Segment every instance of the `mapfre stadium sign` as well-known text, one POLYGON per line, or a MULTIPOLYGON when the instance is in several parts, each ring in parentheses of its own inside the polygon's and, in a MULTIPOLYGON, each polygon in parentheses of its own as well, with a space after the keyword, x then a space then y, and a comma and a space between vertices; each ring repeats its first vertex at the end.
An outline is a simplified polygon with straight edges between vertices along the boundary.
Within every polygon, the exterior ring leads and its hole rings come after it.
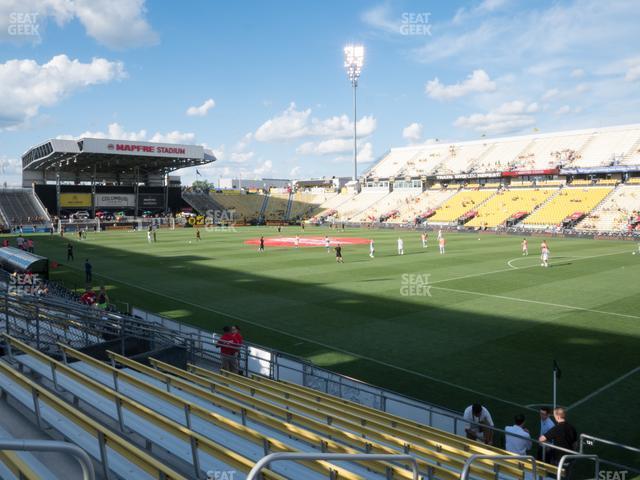
POLYGON ((115 154, 121 155, 144 156, 203 159, 204 150, 202 146, 194 145, 180 145, 125 141, 121 140, 101 139, 85 138, 82 147, 83 152, 90 153, 115 154))

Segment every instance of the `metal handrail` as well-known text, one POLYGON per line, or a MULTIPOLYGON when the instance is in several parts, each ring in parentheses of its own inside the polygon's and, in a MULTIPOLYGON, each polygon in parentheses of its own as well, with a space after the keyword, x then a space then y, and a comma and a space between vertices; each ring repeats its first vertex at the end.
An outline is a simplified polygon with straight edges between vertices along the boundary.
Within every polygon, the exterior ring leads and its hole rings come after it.
MULTIPOLYGON (((0 309, 5 310, 5 319, 9 318, 10 314, 7 308, 7 301, 12 301, 9 305, 17 304, 27 310, 30 306, 27 302, 34 302, 34 306, 41 316, 50 315, 43 320, 64 327, 71 320, 75 328, 84 329, 97 335, 117 333, 135 338, 151 339, 157 345, 175 345, 182 346, 190 350, 192 354, 220 363, 220 353, 213 350, 215 343, 212 333, 190 325, 187 332, 167 326, 163 323, 119 313, 101 311, 79 304, 73 304, 49 297, 14 297, 0 291, 0 309), (47 306, 52 310, 59 309, 59 312, 47 313, 47 306), (64 318, 52 316, 56 313, 62 313, 64 318)), ((312 375, 334 387, 342 385, 342 380, 349 381, 346 387, 379 397, 382 403, 380 407, 373 407, 386 412, 384 404, 388 395, 394 395, 394 401, 422 409, 427 415, 427 425, 432 426, 432 416, 436 415, 451 420, 453 424, 453 433, 458 434, 459 424, 476 424, 464 419, 459 413, 404 395, 329 371, 297 357, 246 341, 241 347, 240 354, 244 371, 249 371, 248 364, 250 358, 262 362, 266 359, 251 353, 251 347, 269 352, 272 357, 267 360, 270 364, 269 378, 279 379, 279 369, 291 370, 304 375, 308 367, 319 372, 312 375), (279 363, 279 358, 292 360, 300 365, 293 366, 279 363)), ((570 454, 582 453, 530 438, 532 442, 540 447, 544 452, 549 449, 570 454)), ((501 435, 521 436, 496 427, 481 425, 501 435)), ((637 471, 631 467, 605 460, 601 462, 612 466, 637 471)), ((181 326, 179 322, 153 314, 163 320, 181 326)), ((51 344, 55 347, 55 341, 51 344)))
POLYGON ((607 445, 616 447, 636 453, 640 453, 640 448, 638 448, 604 439, 590 435, 582 433, 579 437, 579 453, 583 454, 584 450, 584 444, 590 440, 607 445))
POLYGON ((594 480, 598 480, 599 476, 600 458, 596 455, 574 454, 569 454, 561 457, 561 458, 558 464, 558 468, 556 480, 561 480, 564 466, 568 458, 579 459, 579 458, 586 459, 590 459, 595 461, 594 469, 595 467, 594 476, 594 480))
MULTIPOLYGON (((472 454, 466 461, 460 475, 460 480, 468 480, 468 478, 471 466, 474 461, 479 459, 502 460, 513 460, 517 459, 524 460, 530 460, 532 464, 532 478, 537 480, 537 462, 534 456, 530 455, 492 455, 472 454)), ((498 463, 494 463, 494 467, 496 470, 496 479, 498 475, 500 466, 498 463)))
POLYGON ((272 463, 276 461, 293 460, 293 461, 316 460, 339 461, 407 461, 411 463, 413 476, 413 480, 419 480, 419 472, 416 458, 411 455, 403 454, 352 454, 330 453, 296 453, 282 452, 280 453, 273 453, 261 458, 252 468, 246 478, 246 480, 258 480, 262 478, 260 473, 262 469, 267 467, 272 463))
POLYGON ((23 451, 44 451, 69 454, 77 460, 82 470, 83 480, 95 480, 95 473, 92 461, 86 451, 75 445, 65 442, 60 441, 38 440, 12 440, 0 439, 0 451, 4 450, 23 451))

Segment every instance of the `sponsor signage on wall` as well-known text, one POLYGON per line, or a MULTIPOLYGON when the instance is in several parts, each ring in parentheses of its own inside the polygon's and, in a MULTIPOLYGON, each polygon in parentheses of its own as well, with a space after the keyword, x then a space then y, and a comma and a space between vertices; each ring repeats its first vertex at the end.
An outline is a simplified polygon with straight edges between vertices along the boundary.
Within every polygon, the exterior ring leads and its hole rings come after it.
POLYGON ((135 207, 135 194, 105 194, 101 193, 95 195, 95 201, 96 207, 135 207))

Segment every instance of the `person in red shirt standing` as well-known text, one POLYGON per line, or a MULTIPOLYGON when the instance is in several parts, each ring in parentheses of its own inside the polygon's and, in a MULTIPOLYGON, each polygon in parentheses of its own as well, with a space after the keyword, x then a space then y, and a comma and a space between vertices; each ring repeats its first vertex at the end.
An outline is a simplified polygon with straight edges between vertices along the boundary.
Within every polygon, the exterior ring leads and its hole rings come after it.
POLYGON ((223 329, 223 334, 215 345, 220 348, 221 358, 221 369, 229 371, 233 373, 238 373, 238 350, 239 352, 238 337, 232 332, 232 328, 226 325, 223 329))
POLYGON ((89 287, 88 286, 80 299, 81 303, 86 304, 84 305, 94 306, 96 303, 96 295, 94 291, 89 287))
POLYGON ((237 351, 236 360, 237 364, 238 374, 243 375, 243 371, 239 367, 242 355, 241 353, 243 342, 243 337, 238 326, 234 324, 231 328, 231 332, 234 337, 235 342, 237 345, 237 351))

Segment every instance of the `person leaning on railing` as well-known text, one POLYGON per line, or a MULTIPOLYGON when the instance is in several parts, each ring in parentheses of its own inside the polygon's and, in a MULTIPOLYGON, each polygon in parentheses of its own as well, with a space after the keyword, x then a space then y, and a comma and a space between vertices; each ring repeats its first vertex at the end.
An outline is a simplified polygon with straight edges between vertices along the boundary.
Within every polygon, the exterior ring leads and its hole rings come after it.
POLYGON ((223 334, 215 345, 220 348, 221 360, 221 370, 227 370, 233 373, 238 373, 239 369, 238 362, 238 355, 240 344, 237 335, 232 332, 232 327, 226 326, 223 329, 223 334))

